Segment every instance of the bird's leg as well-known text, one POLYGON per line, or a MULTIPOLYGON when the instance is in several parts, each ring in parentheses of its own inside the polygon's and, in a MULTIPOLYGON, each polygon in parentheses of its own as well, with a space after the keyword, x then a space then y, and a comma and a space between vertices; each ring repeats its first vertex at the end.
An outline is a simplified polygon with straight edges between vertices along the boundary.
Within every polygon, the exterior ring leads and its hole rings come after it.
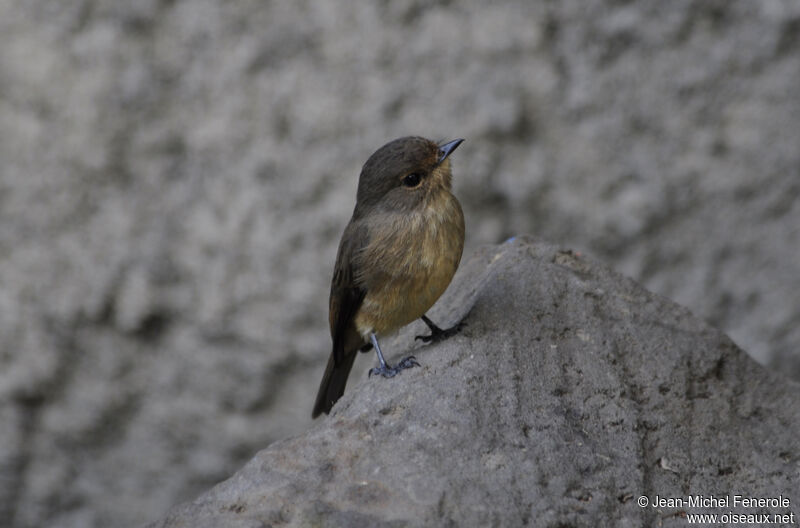
POLYGON ((370 339, 375 349, 380 366, 370 369, 368 376, 374 375, 380 375, 386 378, 394 377, 397 374, 402 370, 416 366, 419 366, 419 364, 414 356, 410 356, 402 360, 394 367, 390 367, 386 362, 384 358, 376 336, 374 333, 370 333, 370 339))
POLYGON ((420 335, 416 336, 415 339, 419 339, 426 343, 431 342, 436 342, 451 337, 460 331, 466 323, 462 321, 450 328, 446 329, 442 329, 430 320, 426 315, 422 315, 421 318, 424 323, 430 328, 431 334, 426 336, 420 335))

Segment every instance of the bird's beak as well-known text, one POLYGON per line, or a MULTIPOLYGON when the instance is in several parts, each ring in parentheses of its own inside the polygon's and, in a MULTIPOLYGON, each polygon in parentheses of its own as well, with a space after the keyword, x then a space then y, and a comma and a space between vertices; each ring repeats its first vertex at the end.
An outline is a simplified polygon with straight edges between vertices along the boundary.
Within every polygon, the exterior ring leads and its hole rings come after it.
POLYGON ((457 139, 446 143, 439 146, 439 154, 438 163, 442 163, 465 139, 457 139))

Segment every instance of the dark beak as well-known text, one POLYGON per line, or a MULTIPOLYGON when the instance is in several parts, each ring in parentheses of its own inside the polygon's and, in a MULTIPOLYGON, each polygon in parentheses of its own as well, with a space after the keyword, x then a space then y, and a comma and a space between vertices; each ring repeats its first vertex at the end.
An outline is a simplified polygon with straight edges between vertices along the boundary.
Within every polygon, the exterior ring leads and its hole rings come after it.
POLYGON ((442 163, 465 139, 457 139, 439 146, 439 154, 438 163, 442 163))

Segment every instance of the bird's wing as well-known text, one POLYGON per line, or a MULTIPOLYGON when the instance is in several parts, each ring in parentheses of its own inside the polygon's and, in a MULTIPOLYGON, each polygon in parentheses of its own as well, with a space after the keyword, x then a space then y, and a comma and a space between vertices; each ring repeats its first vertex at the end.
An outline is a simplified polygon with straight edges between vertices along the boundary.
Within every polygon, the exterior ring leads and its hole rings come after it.
POLYGON ((335 364, 340 364, 344 357, 352 353, 363 344, 354 324, 354 318, 364 299, 367 292, 365 288, 357 284, 356 256, 360 253, 368 241, 366 228, 356 221, 351 221, 346 228, 341 241, 338 253, 331 286, 329 305, 329 321, 333 344, 333 355, 335 364))

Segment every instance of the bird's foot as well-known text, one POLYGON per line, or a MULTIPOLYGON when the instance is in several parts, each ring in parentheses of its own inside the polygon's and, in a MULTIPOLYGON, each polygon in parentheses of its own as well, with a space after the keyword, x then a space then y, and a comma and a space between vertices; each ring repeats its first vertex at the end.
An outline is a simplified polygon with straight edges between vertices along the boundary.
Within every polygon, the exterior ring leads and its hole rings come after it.
POLYGON ((368 376, 369 378, 373 375, 379 375, 388 378, 392 378, 400 372, 405 369, 411 368, 415 366, 420 366, 415 357, 413 356, 409 356, 398 363, 394 368, 387 365, 384 365, 370 369, 368 376))
POLYGON ((421 366, 417 361, 415 356, 411 355, 401 360, 395 368, 401 370, 411 368, 417 366, 417 367, 421 366))
POLYGON ((417 335, 414 340, 420 340, 425 343, 436 342, 446 339, 460 332, 467 323, 462 321, 450 328, 446 329, 442 329, 435 325, 428 324, 431 329, 431 335, 417 335))

